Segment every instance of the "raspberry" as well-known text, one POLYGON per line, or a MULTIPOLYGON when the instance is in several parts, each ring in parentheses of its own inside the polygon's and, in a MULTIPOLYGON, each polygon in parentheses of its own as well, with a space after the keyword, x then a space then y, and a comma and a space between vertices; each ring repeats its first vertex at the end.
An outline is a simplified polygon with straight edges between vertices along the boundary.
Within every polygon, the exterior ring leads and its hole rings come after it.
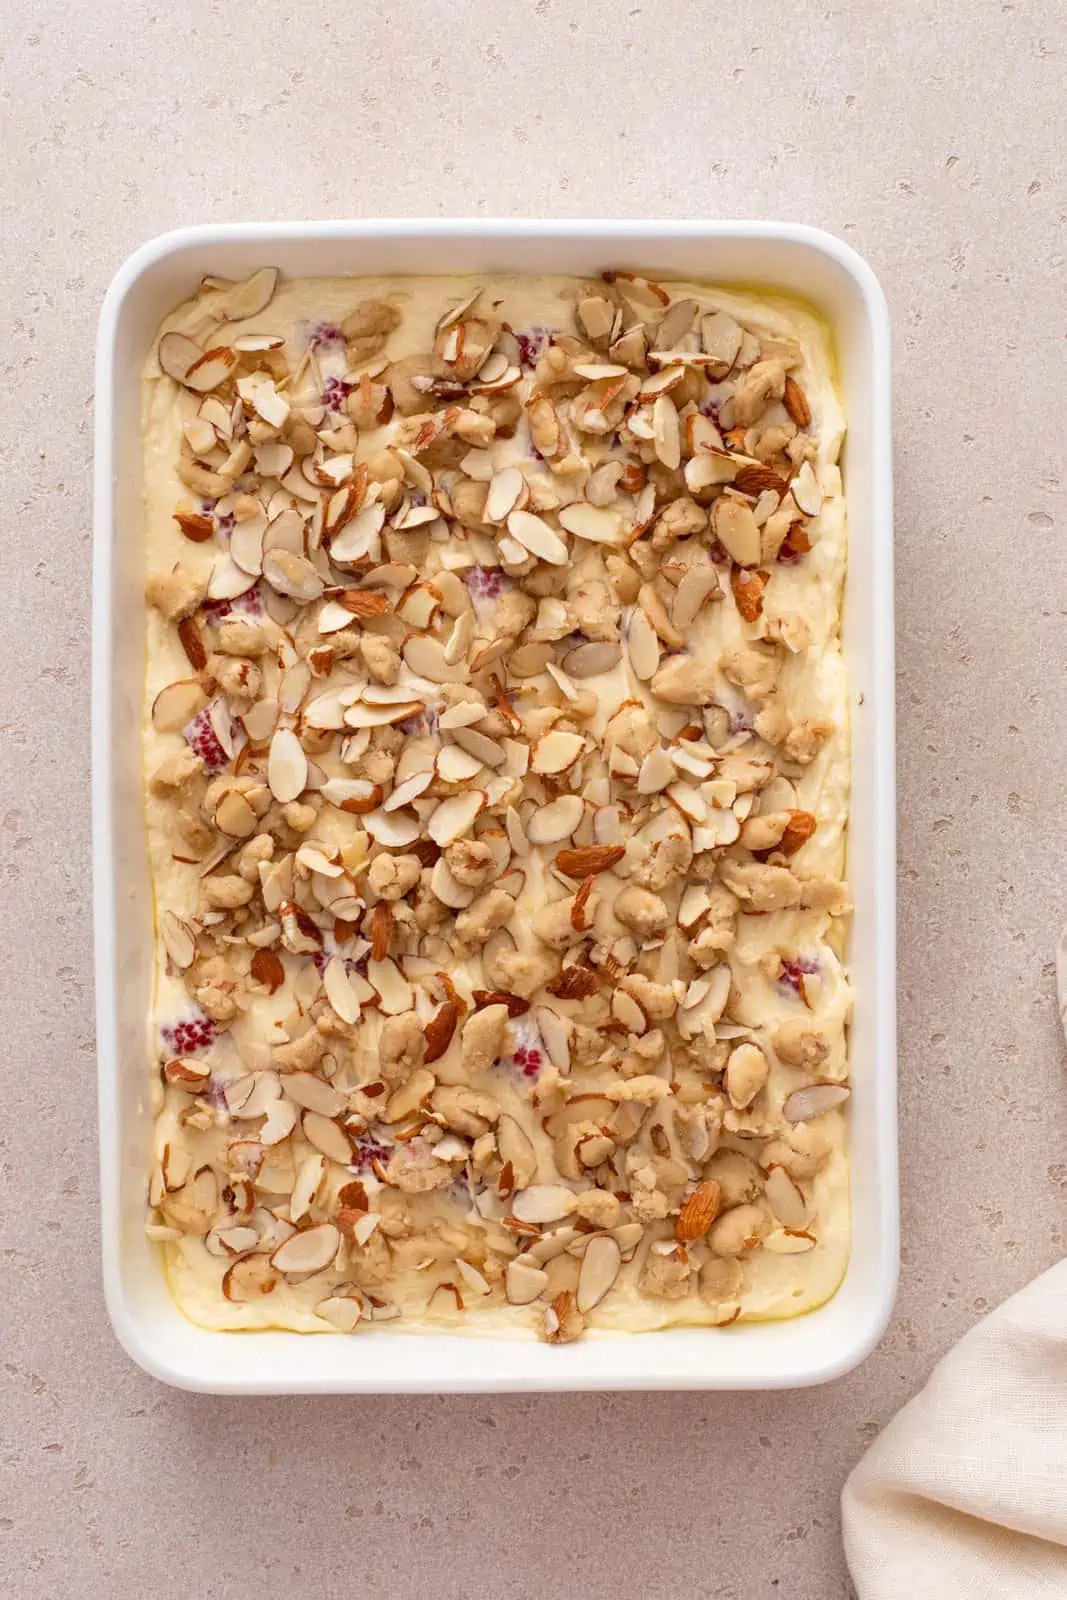
POLYGON ((259 617, 265 615, 265 609, 257 587, 253 587, 233 599, 217 600, 205 600, 201 606, 201 612, 208 620, 219 621, 228 616, 239 615, 250 617, 259 617))
POLYGON ((778 981, 779 985, 794 992, 797 996, 802 998, 801 983, 804 975, 818 973, 820 964, 812 958, 798 955, 790 960, 782 959, 778 981))
POLYGON ((353 386, 340 377, 331 376, 326 379, 321 394, 322 404, 330 410, 338 411, 343 410, 346 397, 350 393, 353 386))
POLYGON ((524 1077, 534 1079, 538 1076, 542 1066, 542 1056, 540 1050, 518 1046, 513 1057, 514 1064, 519 1067, 524 1077))
POLYGON ((515 1039, 514 1051, 509 1064, 518 1069, 522 1076, 528 1079, 537 1079, 543 1065, 543 1055, 541 1035, 535 1025, 524 1018, 516 1020, 513 1024, 513 1032, 515 1039))
POLYGON ((205 1013, 201 1012, 196 1015, 162 1027, 161 1036, 172 1055, 189 1056, 211 1048, 216 1038, 215 1024, 205 1013))
POLYGON ((519 347, 520 364, 525 367, 533 368, 550 339, 552 331, 542 326, 537 326, 527 331, 516 332, 514 336, 519 347))
POLYGON ((228 1114, 228 1103, 226 1099, 226 1083, 216 1077, 212 1077, 202 1092, 202 1097, 218 1112, 228 1114))
POLYGON ((318 323, 313 329, 310 335, 309 344, 315 350, 323 349, 335 344, 344 342, 344 336, 340 328, 335 325, 327 323, 318 323))
POLYGON ((474 566, 464 570, 462 577, 474 599, 497 600, 508 586, 505 576, 501 573, 490 569, 474 566))
POLYGON ((376 1160, 383 1165, 387 1163, 392 1153, 391 1148, 380 1142, 373 1134, 368 1133, 361 1136, 356 1143, 356 1149, 353 1164, 361 1171, 370 1167, 372 1161, 376 1160))
POLYGON ((192 751, 200 757, 208 774, 215 775, 227 767, 230 759, 221 745, 212 724, 209 707, 205 707, 183 728, 183 735, 192 751))

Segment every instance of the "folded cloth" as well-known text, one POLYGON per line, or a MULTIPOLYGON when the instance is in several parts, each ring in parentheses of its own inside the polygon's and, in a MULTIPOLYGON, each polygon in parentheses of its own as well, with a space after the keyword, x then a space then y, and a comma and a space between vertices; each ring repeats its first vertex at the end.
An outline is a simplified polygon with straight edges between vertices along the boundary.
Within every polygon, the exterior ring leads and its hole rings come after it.
MULTIPOLYGON (((841 1498, 846 1558, 861 1600, 1067 1600, 1067 1261, 1051 1269, 972 1329, 935 1369, 926 1386, 887 1427, 850 1476, 841 1498)), ((1057 953, 1061 1011, 1067 1028, 1067 933, 1057 953)))

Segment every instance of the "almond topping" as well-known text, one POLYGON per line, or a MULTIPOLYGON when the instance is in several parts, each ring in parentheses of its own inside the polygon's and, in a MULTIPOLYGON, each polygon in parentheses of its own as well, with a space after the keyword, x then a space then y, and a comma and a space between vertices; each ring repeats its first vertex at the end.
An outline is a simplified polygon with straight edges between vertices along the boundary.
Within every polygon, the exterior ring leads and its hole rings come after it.
POLYGON ((685 1201, 675 1222, 675 1237, 681 1244, 704 1237, 719 1214, 721 1199, 720 1184, 712 1179, 700 1184, 685 1201))
POLYGON ((586 879, 608 870, 624 858, 625 850, 622 846, 599 845, 573 849, 564 849, 557 853, 555 861, 560 871, 568 877, 579 880, 586 879))

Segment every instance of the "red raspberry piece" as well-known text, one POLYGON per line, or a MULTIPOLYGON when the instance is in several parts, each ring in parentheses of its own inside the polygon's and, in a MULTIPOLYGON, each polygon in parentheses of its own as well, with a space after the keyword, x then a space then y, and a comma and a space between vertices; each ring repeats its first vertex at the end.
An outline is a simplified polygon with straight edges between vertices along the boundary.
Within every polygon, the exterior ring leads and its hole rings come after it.
POLYGON ((215 1024, 205 1013, 201 1012, 161 1028, 162 1038, 173 1055, 189 1056, 211 1048, 216 1038, 215 1024))
POLYGON ((209 708, 205 708, 194 717, 183 729, 183 734, 189 746, 201 759, 208 774, 214 775, 224 770, 229 764, 229 758, 218 739, 211 721, 209 708))

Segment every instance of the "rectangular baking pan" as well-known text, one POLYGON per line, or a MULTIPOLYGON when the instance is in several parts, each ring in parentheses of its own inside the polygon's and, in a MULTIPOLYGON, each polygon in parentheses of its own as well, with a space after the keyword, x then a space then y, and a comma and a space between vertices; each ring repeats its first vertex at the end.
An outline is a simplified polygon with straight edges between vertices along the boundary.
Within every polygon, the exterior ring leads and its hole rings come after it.
POLYGON ((96 363, 93 643, 93 843, 103 1262, 107 1303, 116 1334, 132 1358, 155 1377, 187 1389, 216 1393, 465 1392, 592 1389, 756 1389, 810 1385, 842 1375, 869 1354, 889 1321, 897 1275, 898 1221, 895 1000, 895 840, 893 620, 889 321, 884 297, 873 273, 853 251, 826 233, 790 224, 731 222, 382 221, 203 226, 170 233, 143 246, 120 268, 102 305, 96 363), (852 724, 852 799, 847 868, 856 906, 848 962, 856 998, 851 1038, 851 1260, 842 1286, 826 1305, 793 1321, 588 1337, 562 1348, 520 1338, 397 1333, 384 1328, 352 1336, 214 1332, 195 1327, 173 1306, 158 1251, 143 1235, 151 1127, 147 1070, 152 924, 141 793, 144 574, 141 442, 141 368, 158 322, 210 272, 237 278, 266 263, 294 276, 436 273, 596 273, 608 267, 786 292, 813 302, 831 324, 849 429, 844 460, 850 544, 844 634, 852 724))

